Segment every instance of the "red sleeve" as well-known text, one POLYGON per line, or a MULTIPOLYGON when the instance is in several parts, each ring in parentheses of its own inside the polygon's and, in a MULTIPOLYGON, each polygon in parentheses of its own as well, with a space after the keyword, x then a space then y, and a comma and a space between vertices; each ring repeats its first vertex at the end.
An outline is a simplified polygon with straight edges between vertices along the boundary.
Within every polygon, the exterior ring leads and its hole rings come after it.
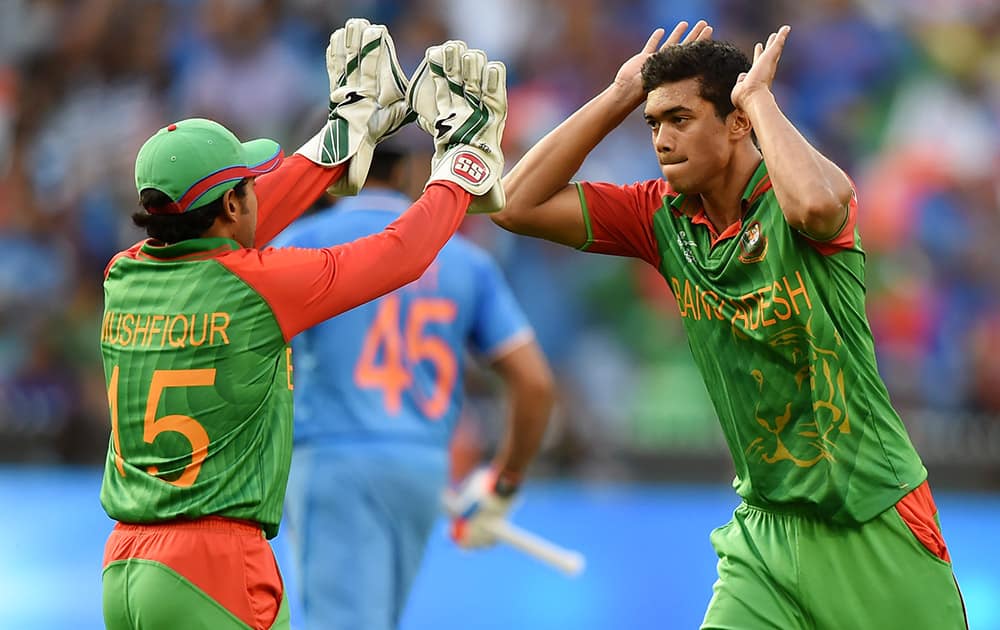
POLYGON ((404 213, 381 232, 348 243, 321 249, 286 248, 242 249, 225 255, 217 259, 262 296, 270 304, 286 340, 318 323, 405 285, 420 277, 458 227, 465 215, 471 196, 455 183, 436 182, 404 213))
POLYGON ((255 238, 255 247, 261 247, 265 245, 310 207, 317 198, 345 172, 345 165, 339 165, 331 168, 318 165, 298 154, 286 158, 276 170, 257 177, 255 187, 258 200, 258 217, 255 238))
POLYGON ((856 232, 855 228, 857 223, 858 205, 856 190, 852 188, 852 196, 849 202, 848 211, 843 225, 835 236, 823 241, 813 239, 807 235, 803 234, 811 246, 824 256, 828 256, 844 250, 853 249, 856 244, 856 232))
POLYGON ((653 230, 653 214, 663 206, 667 183, 658 179, 624 186, 607 183, 584 182, 580 184, 582 206, 588 234, 588 241, 581 249, 590 252, 640 258, 655 266, 659 264, 659 253, 653 230))

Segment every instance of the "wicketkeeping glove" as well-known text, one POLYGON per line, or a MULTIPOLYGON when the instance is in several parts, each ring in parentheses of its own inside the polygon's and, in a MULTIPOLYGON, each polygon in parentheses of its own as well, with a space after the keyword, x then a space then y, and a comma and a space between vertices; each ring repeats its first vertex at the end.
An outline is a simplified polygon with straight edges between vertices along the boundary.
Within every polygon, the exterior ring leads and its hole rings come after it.
POLYGON ((385 26, 371 24, 363 18, 352 18, 332 34, 326 54, 327 66, 330 82, 330 112, 327 125, 298 151, 314 162, 325 165, 335 165, 350 160, 347 172, 328 190, 332 195, 356 195, 366 181, 375 145, 415 119, 416 115, 409 110, 404 97, 409 83, 398 62, 392 40, 385 26))
POLYGON ((464 42, 454 40, 427 49, 424 59, 415 71, 406 94, 407 103, 416 114, 418 124, 434 137, 435 149, 429 181, 444 180, 456 183, 475 196, 468 209, 469 213, 497 212, 504 207, 505 197, 500 181, 504 164, 501 148, 501 140, 507 114, 506 69, 502 62, 489 62, 482 51, 467 48, 464 42))
POLYGON ((498 541, 490 525, 505 520, 513 502, 513 494, 501 497, 496 491, 496 476, 494 470, 483 468, 471 473, 456 489, 445 492, 445 509, 452 518, 451 536, 459 546, 468 549, 492 546, 498 541))

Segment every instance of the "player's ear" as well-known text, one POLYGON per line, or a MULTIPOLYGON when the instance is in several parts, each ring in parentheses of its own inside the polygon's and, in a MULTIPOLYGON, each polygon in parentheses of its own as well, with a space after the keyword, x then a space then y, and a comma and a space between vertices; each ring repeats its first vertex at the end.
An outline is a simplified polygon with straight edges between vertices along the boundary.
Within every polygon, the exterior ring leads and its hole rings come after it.
POLYGON ((220 214, 220 218, 227 222, 231 222, 235 223, 237 220, 237 215, 242 212, 242 204, 240 199, 234 189, 229 189, 223 194, 222 201, 222 211, 220 214))
POLYGON ((740 109, 736 109, 727 115, 727 127, 730 137, 737 140, 749 135, 752 131, 752 124, 747 114, 740 109))

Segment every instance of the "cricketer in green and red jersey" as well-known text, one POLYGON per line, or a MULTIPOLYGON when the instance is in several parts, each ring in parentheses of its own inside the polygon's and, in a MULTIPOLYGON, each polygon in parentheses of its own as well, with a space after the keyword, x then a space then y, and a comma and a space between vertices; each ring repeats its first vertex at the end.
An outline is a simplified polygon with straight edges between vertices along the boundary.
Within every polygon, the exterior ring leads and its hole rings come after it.
POLYGON ((114 257, 105 271, 105 308, 101 340, 111 419, 111 435, 101 494, 102 506, 117 523, 106 544, 102 579, 105 626, 112 629, 289 628, 288 610, 280 575, 267 540, 277 534, 291 458, 293 374, 289 341, 300 331, 417 279, 456 230, 472 200, 498 184, 503 162, 496 163, 506 103, 502 73, 492 64, 476 67, 483 74, 454 76, 435 112, 436 120, 451 120, 464 136, 442 133, 435 139, 435 160, 424 195, 383 231, 348 243, 320 249, 262 248, 327 189, 360 188, 366 177, 371 148, 409 118, 387 31, 355 19, 331 38, 331 116, 323 130, 284 163, 277 143, 264 139, 242 143, 221 124, 202 119, 187 119, 161 129, 141 147, 136 162, 136 185, 144 211, 132 217, 151 237, 114 257), (470 160, 480 160, 475 175, 460 170, 470 160), (399 88, 379 90, 380 74, 399 88))
POLYGON ((921 461, 912 446, 877 371, 872 337, 864 309, 864 258, 856 228, 858 205, 848 176, 806 142, 777 107, 770 87, 789 28, 784 27, 756 46, 753 63, 731 44, 710 41, 712 28, 699 21, 679 46, 688 24, 681 22, 661 47, 662 29, 653 33, 643 50, 622 65, 613 83, 532 148, 503 180, 509 205, 493 219, 507 229, 599 253, 638 257, 657 267, 677 300, 691 349, 719 418, 737 470, 734 485, 743 501, 728 524, 712 533, 720 573, 702 628, 719 629, 965 628, 964 610, 921 461), (625 186, 602 183, 568 183, 589 152, 642 101, 664 178, 625 186))

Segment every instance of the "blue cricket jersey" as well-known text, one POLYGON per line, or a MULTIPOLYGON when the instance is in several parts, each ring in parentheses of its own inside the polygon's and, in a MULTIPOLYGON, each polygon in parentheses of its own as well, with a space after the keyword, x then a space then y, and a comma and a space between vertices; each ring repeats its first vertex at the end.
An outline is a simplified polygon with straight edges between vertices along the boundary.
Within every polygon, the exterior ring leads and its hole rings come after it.
MULTIPOLYGON (((422 278, 388 295, 353 309, 301 333, 293 339, 295 444, 358 439, 399 440, 447 448, 460 412, 466 349, 488 361, 531 339, 534 334, 496 264, 487 253, 458 234, 450 239, 422 278)), ((353 197, 340 200, 335 208, 298 220, 276 239, 274 245, 313 248, 346 242, 380 231, 412 203, 405 195, 386 189, 368 189, 353 197)))

